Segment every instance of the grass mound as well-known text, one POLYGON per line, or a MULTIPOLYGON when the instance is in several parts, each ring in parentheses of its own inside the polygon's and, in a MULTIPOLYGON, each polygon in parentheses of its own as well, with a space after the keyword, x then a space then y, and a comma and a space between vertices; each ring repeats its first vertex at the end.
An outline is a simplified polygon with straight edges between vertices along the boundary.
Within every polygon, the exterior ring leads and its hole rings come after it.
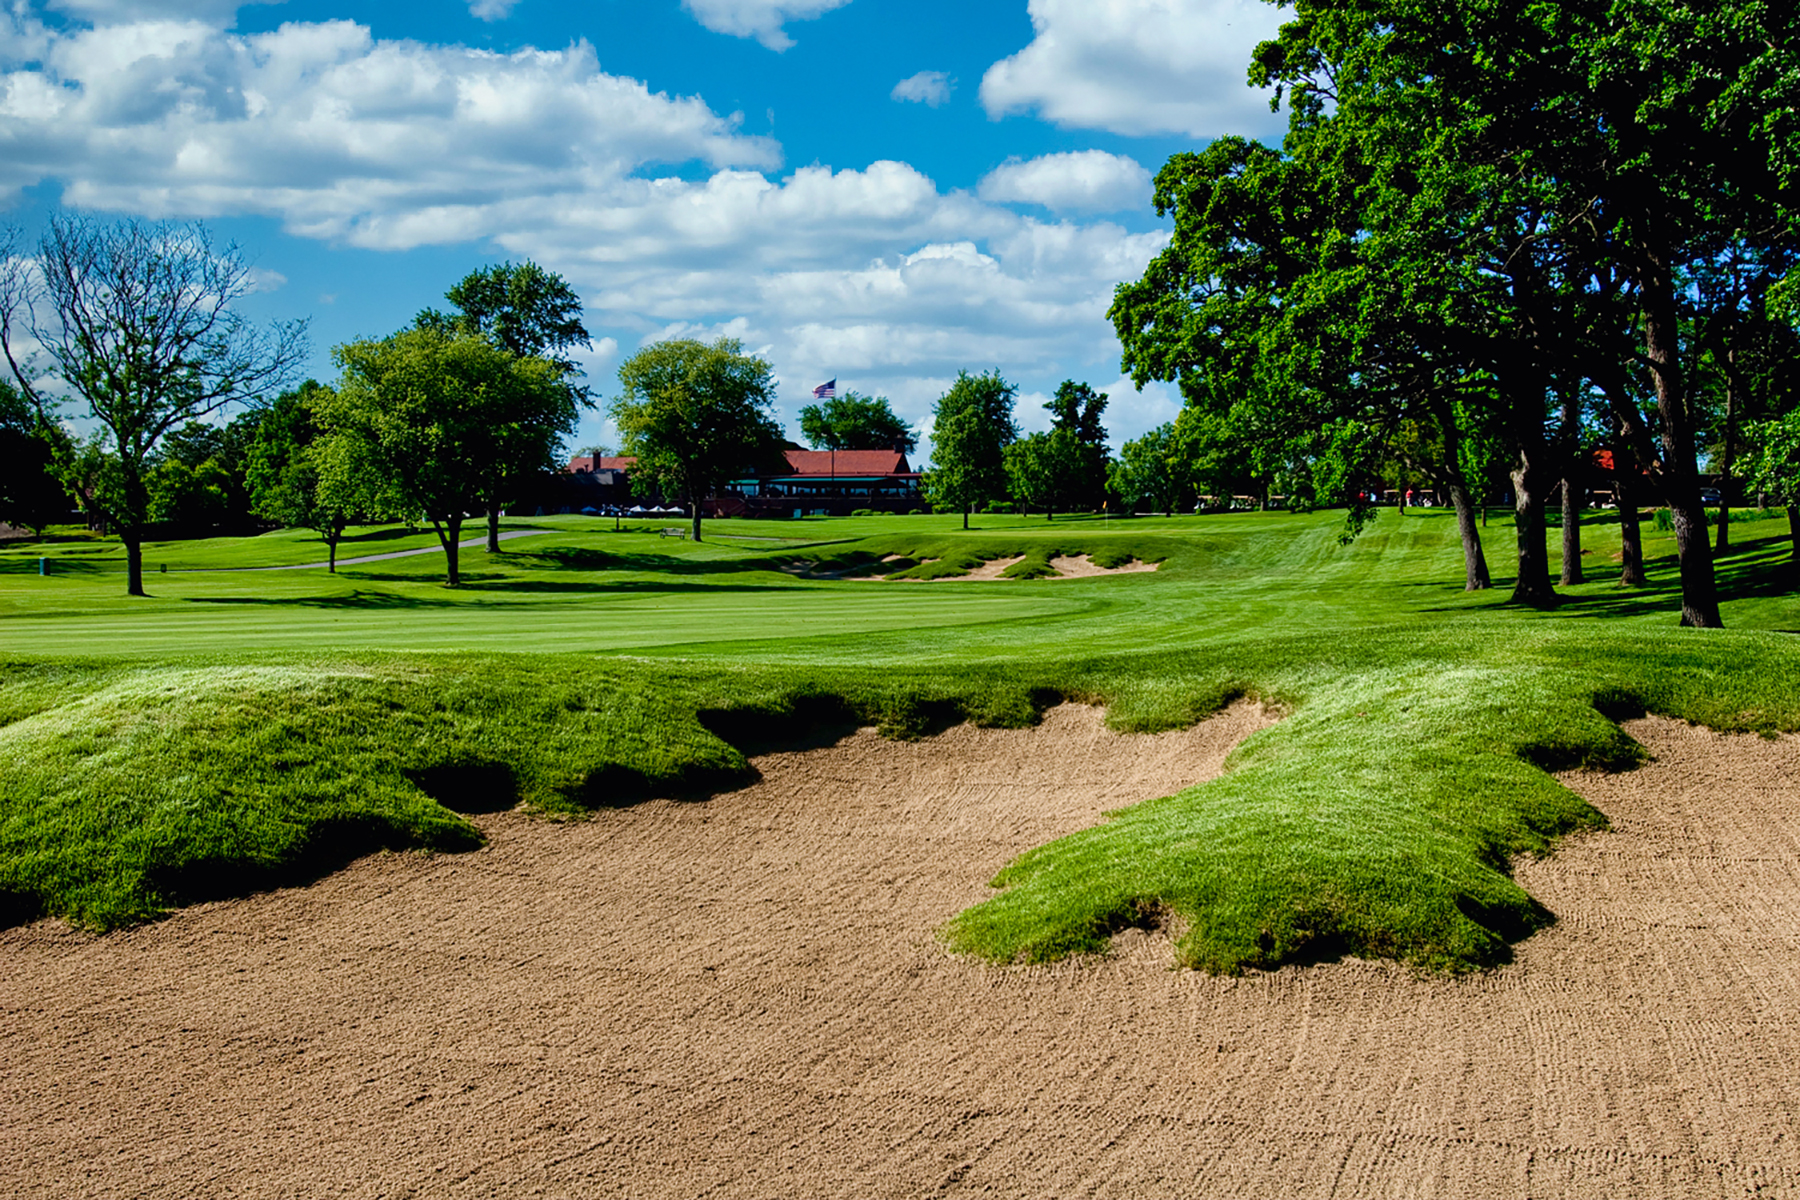
MULTIPOLYGON (((558 517, 498 555, 470 554, 470 587, 443 590, 430 554, 342 571, 222 572, 230 540, 158 550, 203 564, 155 576, 152 599, 126 602, 108 575, 0 573, 0 624, 12 645, 44 648, 0 664, 0 921, 51 913, 99 929, 151 918, 180 903, 303 879, 374 848, 469 849, 481 836, 466 815, 519 805, 550 816, 593 816, 652 795, 702 796, 752 777, 746 754, 874 723, 892 737, 919 737, 959 721, 1022 726, 1062 697, 1106 704, 1114 728, 1146 731, 1189 724, 1244 694, 1281 706, 1287 720, 1248 741, 1223 779, 1135 807, 1004 866, 994 895, 945 928, 952 946, 1004 962, 1102 950, 1115 930, 1176 915, 1183 963, 1228 972, 1350 952, 1454 972, 1503 961, 1515 941, 1552 918, 1509 877, 1509 858, 1605 820, 1546 773, 1567 765, 1628 766, 1638 752, 1612 722, 1644 710, 1763 733, 1800 728, 1799 624, 1785 541, 1753 523, 1720 560, 1729 631, 1675 630, 1671 545, 1648 540, 1651 588, 1625 592, 1599 576, 1617 529, 1589 528, 1592 578, 1551 613, 1506 606, 1505 593, 1463 594, 1454 523, 1437 513, 1384 517, 1351 549, 1338 546, 1336 515, 1263 514, 1123 522, 982 520, 968 535, 942 516, 729 524, 703 546, 558 517), (877 568, 949 575, 1006 557, 1028 576, 1061 554, 1164 562, 1158 572, 1054 587, 885 588, 828 576, 877 568), (75 658, 69 645, 103 645, 122 658, 75 658)), ((314 547, 289 536, 237 541, 251 557, 306 562, 314 547)), ((1512 531, 1496 522, 1488 554, 1498 564, 1512 531)))

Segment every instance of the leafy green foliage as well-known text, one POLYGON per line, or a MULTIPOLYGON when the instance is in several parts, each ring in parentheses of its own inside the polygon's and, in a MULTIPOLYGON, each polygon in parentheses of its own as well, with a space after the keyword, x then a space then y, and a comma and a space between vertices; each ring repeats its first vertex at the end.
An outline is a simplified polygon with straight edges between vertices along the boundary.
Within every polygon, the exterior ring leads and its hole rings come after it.
POLYGON ((687 339, 656 342, 625 360, 618 372, 623 393, 608 406, 624 440, 623 454, 635 456, 634 489, 648 487, 685 500, 691 511, 693 539, 702 538, 701 502, 723 482, 777 455, 781 434, 771 415, 774 395, 771 366, 762 359, 744 354, 739 340, 723 338, 709 344, 687 339))
POLYGON ((966 529, 968 512, 977 505, 1006 496, 1007 478, 1004 451, 1019 435, 1012 411, 1017 389, 995 372, 972 376, 963 371, 934 407, 932 469, 923 476, 920 485, 929 502, 939 511, 963 510, 966 529))
POLYGON ((60 428, 41 421, 24 397, 13 387, 0 380, 0 522, 32 530, 41 536, 44 527, 67 516, 73 505, 56 468, 59 446, 67 458, 67 436, 60 428))
POLYGON ((415 318, 415 327, 483 335, 518 357, 544 357, 570 376, 578 370, 565 352, 576 346, 591 346, 590 338, 580 318, 582 306, 579 296, 562 277, 529 260, 516 264, 509 262, 472 271, 445 294, 457 311, 451 315, 427 308, 415 318))
POLYGON ((337 388, 312 392, 309 406, 327 444, 313 460, 334 497, 359 496, 355 472, 370 472, 404 504, 433 522, 445 551, 448 585, 460 584, 457 542, 464 514, 481 509, 494 494, 525 469, 547 469, 576 416, 575 403, 554 364, 541 358, 519 358, 480 336, 414 328, 380 341, 358 341, 335 347, 332 355, 344 373, 337 388))
POLYGON ((248 457, 247 478, 258 515, 285 527, 313 529, 328 546, 328 569, 335 572, 337 545, 350 524, 402 517, 408 510, 404 499, 366 456, 367 439, 348 435, 329 440, 321 435, 314 408, 331 390, 310 380, 277 398, 264 415, 248 457))
POLYGON ((1047 519, 1053 519, 1056 511, 1086 507, 1081 503, 1092 489, 1094 466, 1092 457, 1073 430, 1058 427, 1048 432, 1038 432, 1013 442, 1003 450, 1003 459, 1010 493, 1021 505, 1043 509, 1047 519))
POLYGON ((1109 488, 1122 499, 1128 514, 1145 501, 1170 516, 1190 489, 1192 459, 1187 451, 1177 444, 1174 424, 1166 423, 1138 438, 1123 444, 1119 458, 1111 464, 1108 480, 1109 488))
POLYGON ((866 397, 852 390, 821 403, 803 406, 799 412, 802 434, 814 449, 850 450, 899 448, 903 453, 911 454, 917 447, 917 436, 892 409, 886 397, 866 397))

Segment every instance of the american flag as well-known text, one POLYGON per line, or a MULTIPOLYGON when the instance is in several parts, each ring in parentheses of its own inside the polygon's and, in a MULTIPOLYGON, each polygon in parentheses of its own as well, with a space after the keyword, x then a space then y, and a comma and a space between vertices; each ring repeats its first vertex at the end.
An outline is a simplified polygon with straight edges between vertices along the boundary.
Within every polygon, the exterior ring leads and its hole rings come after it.
POLYGON ((836 398, 837 393, 835 378, 814 388, 812 392, 815 398, 821 399, 836 398))

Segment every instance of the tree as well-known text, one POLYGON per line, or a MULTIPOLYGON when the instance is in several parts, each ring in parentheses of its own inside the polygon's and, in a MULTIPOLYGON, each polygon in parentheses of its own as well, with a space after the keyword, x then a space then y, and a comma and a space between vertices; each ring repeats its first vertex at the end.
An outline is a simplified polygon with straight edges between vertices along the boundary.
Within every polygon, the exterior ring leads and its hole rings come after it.
POLYGON ((31 530, 41 540, 45 526, 68 515, 72 501, 55 468, 59 450, 67 456, 68 436, 58 427, 44 424, 18 390, 0 380, 0 522, 31 530))
POLYGON ((1036 506, 1044 509, 1047 520, 1052 520, 1058 507, 1066 510, 1079 503, 1092 484, 1091 476, 1092 464, 1088 449, 1071 429, 1060 428, 1032 434, 1004 447, 1003 459, 1011 497, 1023 506, 1036 506))
POLYGON ((771 367, 763 359, 744 354, 737 339, 722 338, 710 344, 684 339, 653 343, 624 361, 618 369, 622 392, 608 407, 623 439, 622 453, 635 457, 633 487, 659 488, 665 495, 679 497, 690 507, 693 540, 702 540, 702 502, 734 474, 749 471, 779 453, 780 431, 772 416, 774 393, 771 367))
MULTIPOLYGON (((528 260, 518 264, 509 262, 471 272, 445 293, 457 311, 449 314, 427 308, 415 317, 415 328, 478 334, 520 358, 539 358, 554 366, 570 391, 566 416, 557 421, 554 431, 561 437, 573 432, 579 408, 592 406, 588 389, 574 382, 582 373, 566 352, 576 346, 591 346, 590 337, 579 317, 583 307, 574 289, 560 276, 528 260)), ((534 451, 544 429, 534 426, 496 428, 496 436, 515 444, 495 460, 519 465, 517 471, 500 471, 489 478, 483 500, 487 518, 487 551, 499 552, 499 515, 540 470, 534 451)))
POLYGON ((1059 503, 1065 508, 1091 511, 1100 507, 1105 498, 1109 453, 1106 445, 1107 431, 1101 422, 1108 402, 1107 394, 1096 392, 1084 382, 1065 380, 1044 407, 1053 415, 1052 431, 1066 433, 1071 444, 1068 452, 1057 457, 1064 472, 1058 491, 1059 503))
POLYGON ((264 415, 261 408, 251 408, 225 424, 192 421, 164 436, 148 479, 151 518, 158 523, 173 523, 191 530, 218 528, 243 531, 253 528, 254 518, 247 475, 249 453, 264 415))
POLYGON ((1121 497, 1127 514, 1134 512, 1141 501, 1149 500, 1154 507, 1172 516, 1188 484, 1185 460, 1178 453, 1175 424, 1166 423, 1151 430, 1139 438, 1123 444, 1119 458, 1111 465, 1108 482, 1110 489, 1121 497))
POLYGON ((475 333, 486 336, 515 356, 546 358, 569 376, 580 373, 565 351, 577 346, 591 346, 590 336, 581 321, 582 302, 571 286, 560 276, 529 260, 516 264, 510 262, 473 271, 446 292, 446 297, 458 311, 449 315, 434 309, 423 310, 415 320, 416 327, 475 333))
POLYGON ((340 538, 351 523, 399 516, 405 507, 379 477, 377 465, 366 460, 364 440, 353 437, 326 439, 316 420, 316 408, 330 390, 310 379, 277 398, 265 412, 247 457, 247 478, 256 514, 288 528, 306 528, 317 532, 328 547, 328 571, 334 573, 340 538))
POLYGON ((1017 438, 1017 427, 1012 414, 1017 389, 994 371, 972 377, 964 370, 934 407, 932 468, 921 480, 923 491, 935 509, 962 509, 964 530, 968 528, 970 513, 975 505, 1005 496, 1007 483, 1004 449, 1017 438))
MULTIPOLYGON (((0 342, 15 379, 47 425, 60 403, 37 384, 43 373, 18 356, 27 337, 40 345, 48 369, 101 426, 96 476, 87 504, 112 524, 127 549, 129 595, 144 596, 141 543, 151 514, 147 475, 160 442, 175 428, 233 402, 250 401, 283 382, 306 349, 304 321, 255 329, 232 306, 252 290, 250 268, 235 243, 216 247, 204 226, 126 221, 107 225, 83 216, 60 214, 52 218, 33 256, 16 255, 16 232, 0 250, 0 342)), ((71 473, 76 465, 71 457, 62 464, 71 473)))
POLYGON ((482 336, 427 328, 404 331, 381 340, 362 340, 334 347, 333 357, 343 373, 336 388, 315 391, 309 403, 327 444, 317 451, 320 474, 333 479, 329 496, 357 495, 352 472, 365 471, 387 484, 399 502, 430 520, 446 556, 447 586, 460 586, 458 553, 462 520, 483 507, 497 479, 519 470, 525 461, 547 470, 572 402, 558 367, 544 359, 515 356, 482 336))
POLYGON ((1789 520, 1791 544, 1790 559, 1796 571, 1800 573, 1800 408, 1780 419, 1748 424, 1744 431, 1750 452, 1747 456, 1751 488, 1785 507, 1789 520))
POLYGON ((802 406, 800 410, 801 432, 814 449, 837 450, 875 449, 895 449, 910 455, 917 447, 917 436, 901 418, 893 412, 887 398, 865 396, 850 390, 842 396, 829 399, 820 404, 802 406))

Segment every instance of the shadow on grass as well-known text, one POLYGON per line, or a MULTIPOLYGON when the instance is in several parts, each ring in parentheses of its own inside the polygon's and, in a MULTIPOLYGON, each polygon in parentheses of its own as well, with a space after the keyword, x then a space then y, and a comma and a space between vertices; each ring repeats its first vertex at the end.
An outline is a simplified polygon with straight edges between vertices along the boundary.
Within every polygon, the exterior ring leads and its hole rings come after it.
POLYGON ((462 606, 463 602, 447 597, 415 596, 375 591, 366 592, 359 589, 347 595, 318 597, 187 597, 184 603, 235 606, 255 606, 358 610, 444 609, 462 606))
MULTIPOLYGON (((751 760, 762 755, 830 748, 867 726, 876 725, 885 736, 911 740, 941 733, 972 718, 971 712, 958 700, 907 696, 879 713, 861 711, 838 694, 809 692, 778 699, 770 706, 702 709, 695 715, 705 729, 740 752, 743 764, 682 764, 674 773, 655 776, 617 764, 605 766, 562 794, 569 803, 588 810, 627 808, 654 799, 697 804, 752 785, 764 777, 751 760)), ((1036 715, 1064 698, 1061 692, 1039 688, 1031 693, 1030 702, 1036 715)))
MULTIPOLYGON (((1421 613, 1472 613, 1509 609, 1540 617, 1622 618, 1678 614, 1682 606, 1678 559, 1672 554, 1645 560, 1645 570, 1651 581, 1643 588, 1625 589, 1613 584, 1611 591, 1595 592, 1584 589, 1604 587, 1613 570, 1611 564, 1583 565, 1588 580, 1573 590, 1560 590, 1554 603, 1537 609, 1512 604, 1508 598, 1515 581, 1511 577, 1496 578, 1493 587, 1474 602, 1421 606, 1421 613)), ((1715 580, 1720 601, 1776 599, 1795 596, 1800 590, 1800 571, 1790 559, 1790 540, 1785 536, 1771 536, 1736 543, 1714 562, 1715 580)), ((1402 585, 1410 589, 1443 593, 1454 589, 1443 581, 1419 581, 1402 585)), ((1467 597, 1473 595, 1454 588, 1455 594, 1467 597)))
POLYGON ((503 812, 514 808, 519 800, 519 786, 516 773, 511 766, 500 762, 483 761, 440 765, 404 771, 408 779, 445 808, 463 815, 503 812))
POLYGON ((375 852, 426 849, 445 853, 477 849, 484 843, 479 831, 466 825, 446 826, 436 838, 423 838, 374 814, 329 818, 309 825, 304 846, 279 864, 252 857, 210 857, 156 867, 146 872, 146 881, 161 902, 175 907, 204 902, 239 898, 264 891, 313 883, 348 866, 352 861, 375 852))

